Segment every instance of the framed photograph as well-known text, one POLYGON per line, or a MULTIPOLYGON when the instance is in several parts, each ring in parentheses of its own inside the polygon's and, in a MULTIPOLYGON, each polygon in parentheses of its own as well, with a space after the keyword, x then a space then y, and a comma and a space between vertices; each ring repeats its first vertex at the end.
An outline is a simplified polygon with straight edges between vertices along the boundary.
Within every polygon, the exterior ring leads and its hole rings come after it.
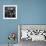
POLYGON ((44 25, 40 24, 42 25, 36 24, 21 24, 19 25, 18 26, 18 41, 22 43, 22 41, 26 41, 24 40, 28 41, 26 40, 37 41, 46 41, 46 25, 42 24, 44 25))
POLYGON ((17 5, 3 5, 3 19, 17 19, 17 5))

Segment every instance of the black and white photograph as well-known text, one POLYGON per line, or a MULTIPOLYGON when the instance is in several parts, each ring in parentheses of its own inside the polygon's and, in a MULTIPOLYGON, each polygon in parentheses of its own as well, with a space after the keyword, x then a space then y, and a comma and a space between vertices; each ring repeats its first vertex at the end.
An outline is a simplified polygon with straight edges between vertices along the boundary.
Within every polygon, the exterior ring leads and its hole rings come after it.
POLYGON ((41 45, 44 41, 45 43, 46 41, 46 25, 37 25, 25 24, 22 24, 18 25, 18 40, 20 44, 20 46, 31 46, 33 43, 33 46, 34 46, 34 44, 38 45, 36 44, 41 45), (40 43, 41 43, 41 44, 40 44, 40 43))
POLYGON ((3 19, 17 19, 17 5, 3 5, 3 19))

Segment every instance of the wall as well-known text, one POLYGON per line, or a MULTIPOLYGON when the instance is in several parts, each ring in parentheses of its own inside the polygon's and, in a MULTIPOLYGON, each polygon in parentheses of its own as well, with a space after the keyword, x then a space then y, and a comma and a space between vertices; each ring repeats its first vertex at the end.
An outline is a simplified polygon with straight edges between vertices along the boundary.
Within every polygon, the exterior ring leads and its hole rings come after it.
MULTIPOLYGON (((19 21, 19 17, 20 19, 19 15, 17 20, 9 20, 3 19, 3 5, 15 5, 16 4, 17 6, 17 1, 15 0, 0 0, 0 44, 6 44, 10 41, 8 39, 8 34, 11 32, 16 32, 16 35, 18 35, 17 25, 19 21)), ((18 39, 17 41, 18 37, 17 36, 15 43, 18 43, 18 39)), ((20 16, 19 12, 18 10, 18 13, 20 16)))
MULTIPOLYGON (((0 44, 7 44, 8 42, 8 41, 7 37, 10 32, 14 32, 18 32, 17 27, 18 24, 46 24, 46 0, 0 0, 0 44), (17 4, 18 8, 17 9, 17 16, 18 16, 17 20, 4 20, 3 17, 3 5, 9 5, 7 4, 15 5, 13 4, 17 4)), ((16 42, 17 44, 17 40, 16 38, 16 42)), ((17 34, 18 33, 16 33, 16 34, 17 34)))
POLYGON ((46 0, 23 0, 22 4, 23 3, 22 11, 23 9, 22 14, 21 17, 22 15, 21 20, 21 24, 46 24, 46 0))

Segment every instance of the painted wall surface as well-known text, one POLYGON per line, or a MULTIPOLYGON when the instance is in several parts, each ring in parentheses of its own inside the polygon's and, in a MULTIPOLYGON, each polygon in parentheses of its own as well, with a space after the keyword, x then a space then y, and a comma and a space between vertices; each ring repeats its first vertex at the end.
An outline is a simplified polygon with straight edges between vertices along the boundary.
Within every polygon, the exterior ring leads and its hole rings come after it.
POLYGON ((23 0, 22 4, 23 2, 22 11, 21 20, 21 24, 46 24, 46 0, 23 0))
MULTIPOLYGON (((8 38, 8 34, 11 32, 16 32, 16 35, 18 35, 17 25, 19 21, 19 17, 20 19, 19 15, 20 15, 18 10, 18 19, 16 20, 9 20, 3 19, 3 5, 17 5, 17 1, 15 0, 0 0, 0 44, 7 44, 9 42, 8 38)), ((17 41, 18 37, 17 37, 15 41, 17 43, 18 43, 18 39, 17 41)), ((19 8, 18 7, 18 9, 19 9, 19 8)))
MULTIPOLYGON (((46 0, 0 0, 0 44, 3 44, 1 43, 5 44, 6 43, 7 44, 8 43, 8 39, 7 38, 9 33, 12 32, 16 32, 17 35, 18 30, 17 26, 19 25, 17 24, 46 24, 46 0), (17 20, 7 20, 3 19, 3 5, 17 5, 17 20)), ((16 44, 18 41, 17 40, 18 38, 16 40, 16 44)))

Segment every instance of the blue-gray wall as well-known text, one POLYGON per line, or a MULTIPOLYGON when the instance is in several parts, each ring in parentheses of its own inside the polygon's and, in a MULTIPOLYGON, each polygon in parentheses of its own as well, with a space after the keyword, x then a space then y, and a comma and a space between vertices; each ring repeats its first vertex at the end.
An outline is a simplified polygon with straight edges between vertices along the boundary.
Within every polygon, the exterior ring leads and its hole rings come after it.
POLYGON ((21 22, 21 24, 46 24, 46 0, 23 0, 21 3, 23 4, 22 9, 21 22))
MULTIPOLYGON (((3 43, 8 43, 8 39, 7 38, 9 33, 12 32, 16 32, 16 35, 18 31, 17 28, 18 30, 17 25, 20 24, 46 24, 46 0, 0 0, 0 44, 3 43), (17 7, 17 18, 18 16, 17 20, 7 20, 3 19, 3 5, 17 5, 18 9, 17 7)), ((16 38, 16 42, 17 44, 17 40, 16 38)))

